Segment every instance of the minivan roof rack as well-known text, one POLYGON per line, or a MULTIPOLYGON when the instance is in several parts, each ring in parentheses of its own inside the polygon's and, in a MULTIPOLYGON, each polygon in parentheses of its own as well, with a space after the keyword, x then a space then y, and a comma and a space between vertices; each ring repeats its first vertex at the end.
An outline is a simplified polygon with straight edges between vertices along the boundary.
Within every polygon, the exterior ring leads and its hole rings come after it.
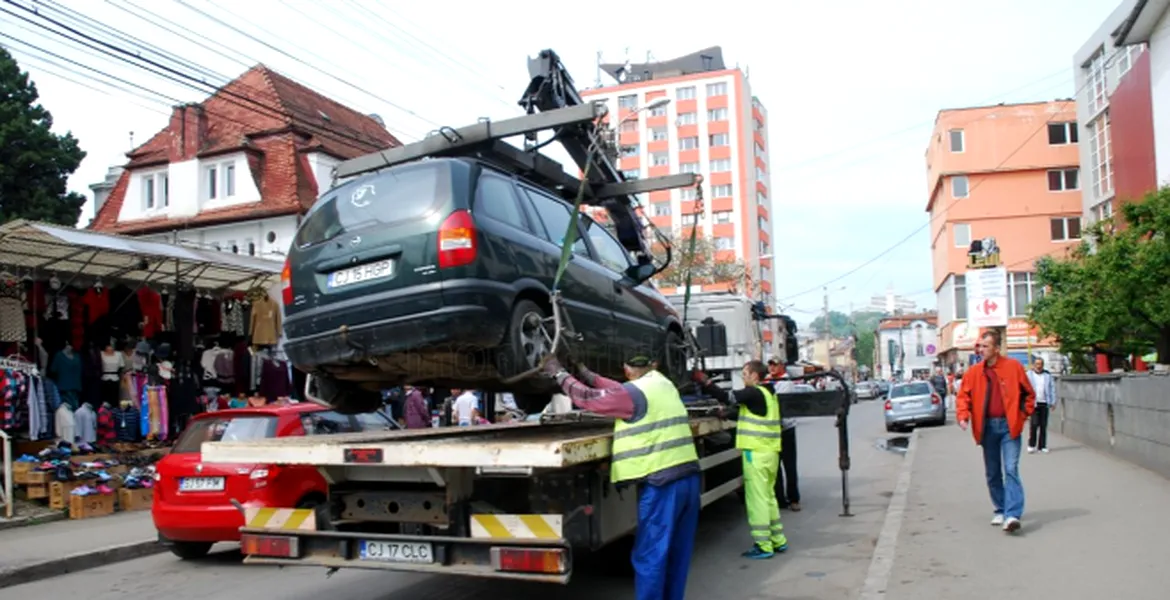
POLYGON ((430 157, 465 157, 481 159, 519 176, 525 177, 570 201, 575 200, 581 183, 579 179, 565 172, 560 163, 540 153, 536 141, 539 131, 553 130, 552 140, 559 142, 589 179, 583 203, 605 208, 622 245, 635 256, 640 264, 652 264, 652 257, 636 212, 636 194, 697 185, 701 178, 695 174, 680 174, 644 179, 627 180, 607 151, 596 150, 611 145, 612 132, 602 122, 609 112, 604 103, 583 100, 558 55, 553 50, 543 50, 538 56, 528 60, 530 83, 519 103, 527 115, 494 122, 486 119, 462 128, 441 127, 417 142, 369 154, 342 162, 335 169, 335 178, 343 179, 430 157), (503 140, 522 135, 526 138, 525 150, 503 140))

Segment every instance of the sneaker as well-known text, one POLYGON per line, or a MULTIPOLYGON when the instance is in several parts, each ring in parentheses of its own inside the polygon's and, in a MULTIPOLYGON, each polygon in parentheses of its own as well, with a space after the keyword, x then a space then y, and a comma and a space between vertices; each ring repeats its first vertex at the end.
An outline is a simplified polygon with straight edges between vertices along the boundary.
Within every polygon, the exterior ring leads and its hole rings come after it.
POLYGON ((765 551, 758 545, 754 545, 750 550, 742 554, 743 557, 751 559, 769 559, 773 557, 774 553, 769 551, 765 551))
POLYGON ((1026 451, 1030 454, 1034 454, 1036 452, 1036 448, 1034 447, 1029 446, 1026 451))
POLYGON ((1022 525, 1019 519, 1014 517, 1006 519, 1003 525, 1003 530, 1009 533, 1013 533, 1019 530, 1022 525))
POLYGON ((785 553, 788 549, 788 545, 789 544, 785 543, 774 547, 773 554, 780 554, 785 553))
POLYGON ((990 523, 991 526, 1003 526, 1005 522, 1005 518, 1004 515, 996 513, 990 523))
POLYGON ((793 512, 800 512, 801 510, 801 506, 799 502, 792 502, 789 507, 789 509, 793 512))
POLYGON ((1047 448, 1045 448, 1041 450, 1041 452, 1046 454, 1049 453, 1049 449, 1047 448))

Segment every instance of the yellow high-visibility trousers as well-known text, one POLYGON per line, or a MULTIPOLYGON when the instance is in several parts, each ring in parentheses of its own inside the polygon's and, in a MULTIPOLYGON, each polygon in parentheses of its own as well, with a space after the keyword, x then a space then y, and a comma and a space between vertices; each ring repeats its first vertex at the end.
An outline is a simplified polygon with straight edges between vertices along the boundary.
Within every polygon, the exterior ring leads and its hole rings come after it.
POLYGON ((788 543, 783 531, 779 509, 774 490, 780 464, 779 453, 744 450, 743 455, 743 475, 747 517, 752 538, 755 544, 763 551, 770 552, 776 551, 788 543))

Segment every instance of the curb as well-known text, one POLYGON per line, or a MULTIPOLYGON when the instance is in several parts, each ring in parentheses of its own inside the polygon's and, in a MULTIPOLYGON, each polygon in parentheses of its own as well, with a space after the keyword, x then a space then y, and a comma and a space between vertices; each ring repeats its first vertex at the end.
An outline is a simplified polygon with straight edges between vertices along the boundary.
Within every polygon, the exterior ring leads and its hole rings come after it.
POLYGON ((24 518, 17 517, 10 520, 0 520, 0 531, 29 526, 33 526, 48 523, 59 521, 66 520, 67 516, 62 510, 57 512, 37 516, 24 518))
POLYGON ((907 451, 900 469, 895 489, 892 497, 875 547, 874 554, 858 599, 863 600, 884 600, 896 554, 897 539, 899 534, 908 500, 908 495, 919 438, 918 430, 914 429, 911 434, 907 451))
POLYGON ((108 547, 92 551, 83 552, 38 563, 26 565, 0 571, 0 589, 33 582, 95 568, 115 563, 122 562, 166 552, 167 548, 160 544, 156 538, 151 540, 108 547))

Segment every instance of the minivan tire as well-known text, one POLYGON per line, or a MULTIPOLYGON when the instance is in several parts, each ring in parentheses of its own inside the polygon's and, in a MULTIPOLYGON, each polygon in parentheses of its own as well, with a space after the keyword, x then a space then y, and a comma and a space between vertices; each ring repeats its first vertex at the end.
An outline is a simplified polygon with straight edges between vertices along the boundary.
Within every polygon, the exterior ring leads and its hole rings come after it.
POLYGON ((661 355, 659 359, 660 369, 677 385, 685 385, 689 380, 687 371, 686 348, 685 342, 680 333, 673 330, 668 330, 665 336, 661 355))
MULTIPOLYGON (((533 360, 540 360, 538 349, 532 344, 533 326, 542 325, 548 314, 542 307, 532 300, 522 299, 514 305, 505 338, 498 351, 498 367, 502 378, 513 377, 532 368, 537 364, 533 360)), ((546 341, 544 347, 545 352, 549 349, 546 341)))
POLYGON ((344 415, 363 414, 372 412, 382 407, 383 403, 380 392, 365 389, 355 382, 342 381, 326 376, 317 376, 318 395, 337 412, 344 415))

